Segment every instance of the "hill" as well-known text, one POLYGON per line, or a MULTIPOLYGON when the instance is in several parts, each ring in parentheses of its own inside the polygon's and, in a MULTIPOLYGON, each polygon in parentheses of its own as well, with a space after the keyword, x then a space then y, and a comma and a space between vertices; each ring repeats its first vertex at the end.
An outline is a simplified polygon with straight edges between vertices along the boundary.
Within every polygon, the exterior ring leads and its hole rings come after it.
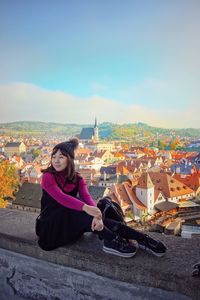
MULTIPOLYGON (((154 127, 143 123, 130 123, 121 125, 108 122, 103 123, 99 124, 99 134, 100 138, 119 139, 131 140, 140 137, 151 137, 166 136, 173 137, 171 136, 187 137, 191 139, 200 139, 200 129, 189 128, 183 129, 170 129, 154 127)), ((82 125, 80 124, 66 124, 47 122, 20 121, 18 122, 4 123, 0 123, 0 134, 15 135, 20 135, 37 136, 44 135, 48 136, 53 135, 64 135, 71 136, 80 134, 82 127, 93 127, 93 125, 87 124, 82 125)))

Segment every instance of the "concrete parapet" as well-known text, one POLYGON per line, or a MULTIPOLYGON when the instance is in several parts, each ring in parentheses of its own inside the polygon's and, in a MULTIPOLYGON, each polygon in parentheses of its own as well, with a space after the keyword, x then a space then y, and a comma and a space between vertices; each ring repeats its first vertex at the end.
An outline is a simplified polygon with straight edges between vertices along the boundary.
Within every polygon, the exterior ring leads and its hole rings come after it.
MULTIPOLYGON (((136 256, 130 259, 121 258, 106 254, 102 250, 102 242, 95 236, 91 234, 85 234, 77 243, 48 252, 41 250, 37 244, 37 238, 34 232, 34 224, 37 214, 28 212, 13 210, 15 209, 0 209, 0 247, 7 250, 18 253, 37 259, 36 266, 40 260, 42 265, 45 261, 47 265, 44 270, 50 269, 52 263, 60 266, 58 267, 72 268, 82 272, 83 278, 86 273, 91 272, 96 276, 103 278, 109 278, 107 282, 115 281, 127 284, 126 288, 131 284, 138 288, 143 287, 144 297, 134 299, 160 299, 162 298, 153 298, 150 292, 151 289, 159 289, 157 295, 159 296, 160 290, 168 292, 162 299, 170 299, 172 292, 177 294, 173 299, 200 299, 200 278, 191 277, 191 266, 200 259, 200 238, 184 239, 180 237, 166 236, 156 233, 150 233, 150 235, 163 240, 168 247, 168 251, 164 257, 160 258, 155 257, 139 249, 136 256), (183 298, 183 294, 188 297, 183 298)), ((62 277, 64 281, 56 288, 61 288, 66 278, 62 277)), ((113 299, 109 297, 107 298, 101 298, 99 293, 99 299, 113 299)), ((43 299, 56 299, 56 295, 55 298, 40 298, 43 299)), ((91 298, 75 298, 78 299, 93 299, 91 298)), ((42 274, 38 277, 42 280, 42 274)), ((0 272, 2 269, 2 265, 0 265, 0 272)), ((58 297, 57 299, 67 299, 58 297)), ((124 299, 132 299, 130 298, 124 297, 124 299)), ((35 278, 37 274, 35 270, 35 278)), ((131 290, 127 289, 127 293, 131 290)), ((9 269, 9 262, 7 262, 8 266, 9 269)))
POLYGON ((1 300, 12 300, 33 299, 80 300, 92 300, 97 299, 124 300, 122 299, 131 300, 133 299, 142 300, 146 299, 151 300, 189 300, 190 298, 175 292, 169 292, 158 288, 146 287, 138 284, 128 283, 97 275, 93 272, 83 271, 76 269, 62 266, 51 263, 6 250, 0 248, 0 290, 1 300))

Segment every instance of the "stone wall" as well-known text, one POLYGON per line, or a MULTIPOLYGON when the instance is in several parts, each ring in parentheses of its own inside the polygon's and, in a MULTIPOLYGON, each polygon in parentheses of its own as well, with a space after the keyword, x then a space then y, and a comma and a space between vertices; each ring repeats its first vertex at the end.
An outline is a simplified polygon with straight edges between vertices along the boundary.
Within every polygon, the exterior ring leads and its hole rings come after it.
POLYGON ((102 251, 102 241, 92 234, 85 234, 77 243, 48 252, 41 250, 37 244, 37 238, 34 232, 34 224, 37 214, 23 211, 4 209, 0 209, 0 248, 2 248, 0 256, 0 277, 3 282, 0 282, 1 290, 8 294, 8 287, 18 296, 28 297, 28 299, 105 299, 118 299, 118 294, 120 299, 173 299, 200 299, 200 278, 195 278, 191 276, 191 271, 192 265, 200 259, 200 240, 197 236, 191 239, 184 239, 180 237, 166 236, 156 233, 150 233, 151 235, 164 241, 168 247, 168 251, 164 257, 160 258, 155 257, 139 249, 136 256, 130 259, 121 258, 107 254, 102 251), (65 292, 70 296, 67 298, 65 292))

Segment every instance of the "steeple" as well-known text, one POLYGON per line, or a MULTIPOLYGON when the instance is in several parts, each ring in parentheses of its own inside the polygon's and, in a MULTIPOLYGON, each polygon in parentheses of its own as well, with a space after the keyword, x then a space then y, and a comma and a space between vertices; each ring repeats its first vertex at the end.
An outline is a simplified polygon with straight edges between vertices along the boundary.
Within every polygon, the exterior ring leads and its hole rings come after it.
POLYGON ((99 141, 99 137, 98 130, 97 119, 95 115, 95 118, 94 131, 94 141, 97 142, 99 141))
POLYGON ((97 119, 95 115, 95 123, 94 128, 97 128, 97 119))

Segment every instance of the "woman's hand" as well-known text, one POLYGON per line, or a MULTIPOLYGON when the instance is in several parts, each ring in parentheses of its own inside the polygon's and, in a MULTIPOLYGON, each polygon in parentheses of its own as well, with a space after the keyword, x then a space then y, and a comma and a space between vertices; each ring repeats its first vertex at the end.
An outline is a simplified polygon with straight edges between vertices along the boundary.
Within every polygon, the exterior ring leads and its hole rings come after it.
POLYGON ((99 208, 98 208, 94 206, 90 206, 86 204, 84 204, 83 207, 83 211, 84 211, 88 214, 98 219, 102 219, 102 214, 99 208))
POLYGON ((102 219, 98 219, 94 217, 92 222, 91 227, 92 231, 97 230, 95 231, 99 231, 103 230, 104 226, 102 219))

